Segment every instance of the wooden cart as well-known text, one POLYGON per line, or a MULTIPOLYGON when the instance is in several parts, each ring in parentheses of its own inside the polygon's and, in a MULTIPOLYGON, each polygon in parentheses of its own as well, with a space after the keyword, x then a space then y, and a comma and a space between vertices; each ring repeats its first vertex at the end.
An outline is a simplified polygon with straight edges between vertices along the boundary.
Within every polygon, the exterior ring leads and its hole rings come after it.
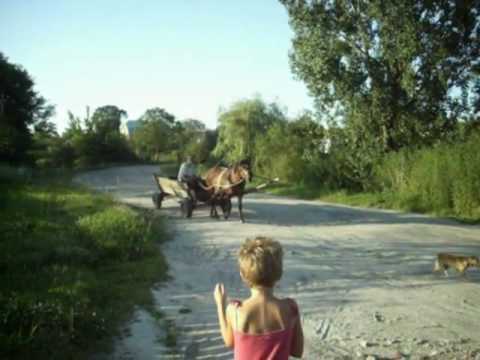
POLYGON ((152 200, 156 208, 161 209, 163 200, 167 197, 173 197, 177 199, 180 205, 180 207, 183 217, 191 218, 194 206, 194 201, 189 194, 185 186, 174 178, 163 177, 158 174, 153 174, 154 180, 158 187, 160 192, 152 195, 152 200))

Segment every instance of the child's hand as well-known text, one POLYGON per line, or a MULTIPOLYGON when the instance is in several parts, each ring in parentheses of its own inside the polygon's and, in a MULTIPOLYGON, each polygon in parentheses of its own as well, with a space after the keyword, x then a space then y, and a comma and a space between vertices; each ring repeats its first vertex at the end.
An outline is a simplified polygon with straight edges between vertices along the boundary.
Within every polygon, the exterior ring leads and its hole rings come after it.
POLYGON ((218 306, 220 306, 225 307, 226 301, 227 296, 226 293, 223 283, 217 283, 214 290, 214 298, 217 305, 218 306))

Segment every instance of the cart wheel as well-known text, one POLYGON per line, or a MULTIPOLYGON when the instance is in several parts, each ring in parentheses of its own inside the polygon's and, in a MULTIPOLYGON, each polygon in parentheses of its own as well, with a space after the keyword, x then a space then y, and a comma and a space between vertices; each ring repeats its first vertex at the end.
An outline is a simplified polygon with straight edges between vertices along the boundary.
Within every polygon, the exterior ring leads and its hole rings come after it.
POLYGON ((153 203, 154 204, 156 209, 160 209, 162 207, 163 195, 160 193, 156 193, 152 195, 152 199, 153 203))

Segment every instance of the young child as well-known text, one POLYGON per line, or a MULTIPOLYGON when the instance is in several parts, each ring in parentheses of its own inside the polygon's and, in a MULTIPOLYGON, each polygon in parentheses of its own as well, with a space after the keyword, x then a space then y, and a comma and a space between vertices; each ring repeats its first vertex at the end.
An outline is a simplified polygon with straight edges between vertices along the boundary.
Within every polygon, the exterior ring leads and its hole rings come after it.
POLYGON ((217 308, 221 333, 226 346, 234 349, 234 360, 277 360, 288 359, 290 355, 296 357, 301 357, 303 353, 303 332, 297 305, 293 299, 280 299, 274 296, 273 289, 274 285, 282 276, 282 263, 283 253, 281 245, 277 241, 264 237, 257 237, 253 239, 247 239, 240 248, 238 260, 241 278, 251 291, 251 296, 243 301, 233 301, 227 306, 226 301, 227 295, 223 284, 217 284, 214 291, 214 296, 217 308))

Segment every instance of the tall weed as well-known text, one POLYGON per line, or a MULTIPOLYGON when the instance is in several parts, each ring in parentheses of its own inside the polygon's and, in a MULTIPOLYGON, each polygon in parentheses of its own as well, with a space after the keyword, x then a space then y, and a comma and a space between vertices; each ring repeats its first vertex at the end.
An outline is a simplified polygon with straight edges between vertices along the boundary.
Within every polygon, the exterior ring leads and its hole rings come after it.
POLYGON ((376 179, 382 191, 393 194, 397 206, 408 210, 419 211, 427 211, 442 214, 450 214, 467 219, 478 219, 480 215, 480 135, 470 137, 465 143, 444 143, 431 148, 420 149, 413 151, 404 150, 397 153, 387 155, 381 164, 376 170, 376 179))

